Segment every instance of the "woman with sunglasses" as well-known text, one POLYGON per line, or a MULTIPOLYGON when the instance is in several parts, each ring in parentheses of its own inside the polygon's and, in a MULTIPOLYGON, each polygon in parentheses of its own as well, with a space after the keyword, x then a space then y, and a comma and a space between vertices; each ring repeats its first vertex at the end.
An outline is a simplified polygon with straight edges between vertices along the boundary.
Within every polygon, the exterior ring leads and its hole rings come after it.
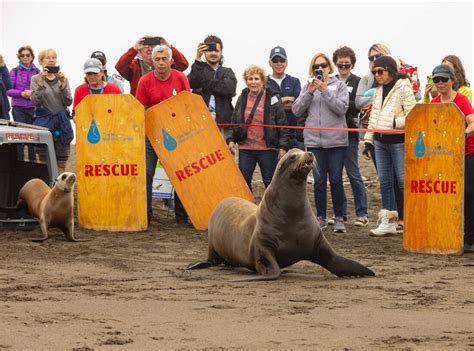
MULTIPOLYGON (((349 94, 345 83, 337 78, 328 76, 335 71, 330 60, 324 53, 317 53, 311 60, 309 67, 309 80, 298 97, 293 104, 292 110, 296 117, 300 117, 299 124, 308 127, 333 128, 347 128, 345 115, 349 105, 349 94)), ((322 230, 327 227, 326 213, 327 209, 327 178, 329 177, 335 219, 334 224, 334 231, 344 233, 346 230, 343 218, 343 207, 344 195, 342 173, 348 142, 347 132, 332 130, 315 130, 305 129, 303 133, 304 143, 309 151, 315 155, 316 161, 316 167, 314 171, 314 191, 318 222, 322 230)))
MULTIPOLYGON (((382 56, 374 61, 372 73, 379 86, 375 90, 371 115, 368 129, 404 129, 406 117, 416 103, 411 82, 406 75, 399 73, 397 62, 390 56, 382 56)), ((370 158, 370 150, 374 149, 377 165, 377 171, 379 178, 383 209, 379 214, 379 226, 371 231, 371 236, 383 236, 397 233, 397 222, 392 215, 396 209, 394 194, 394 175, 400 189, 404 189, 404 134, 394 134, 367 132, 364 139, 365 145, 363 155, 370 158)), ((403 202, 403 191, 401 194, 403 202)))
POLYGON ((18 66, 10 70, 10 79, 13 87, 7 91, 7 95, 11 97, 13 119, 18 122, 32 124, 34 112, 34 107, 31 101, 31 93, 30 86, 32 77, 41 71, 34 65, 33 61, 35 57, 33 49, 27 45, 19 48, 17 52, 17 56, 20 61, 18 66))
MULTIPOLYGON (((432 74, 433 84, 435 85, 439 95, 434 98, 431 103, 455 103, 461 111, 466 117, 466 122, 471 122, 474 118, 472 106, 468 98, 457 90, 458 87, 457 78, 453 69, 448 64, 441 64, 433 69, 432 74)), ((465 203, 464 214, 464 252, 474 252, 474 133, 467 136, 465 143, 465 190, 464 199, 465 203)))

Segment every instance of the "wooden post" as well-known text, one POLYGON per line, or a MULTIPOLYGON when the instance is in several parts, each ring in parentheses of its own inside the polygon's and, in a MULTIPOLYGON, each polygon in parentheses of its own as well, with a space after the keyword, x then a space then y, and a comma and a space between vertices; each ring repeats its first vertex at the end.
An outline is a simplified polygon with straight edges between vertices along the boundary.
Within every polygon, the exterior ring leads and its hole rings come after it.
POLYGON ((177 95, 162 102, 146 111, 146 133, 183 204, 195 228, 199 230, 207 229, 209 218, 216 205, 223 199, 227 197, 240 197, 253 202, 254 199, 236 163, 201 97, 188 92, 182 92, 177 95))
POLYGON ((406 119, 405 150, 404 222, 403 244, 405 249, 410 252, 436 254, 463 254, 464 168, 465 123, 464 116, 454 104, 417 104, 406 119))
POLYGON ((144 107, 132 96, 126 95, 106 94, 102 95, 87 95, 76 108, 76 126, 78 213, 79 224, 84 227, 97 230, 122 231, 142 231, 147 229, 146 196, 145 139, 144 107))

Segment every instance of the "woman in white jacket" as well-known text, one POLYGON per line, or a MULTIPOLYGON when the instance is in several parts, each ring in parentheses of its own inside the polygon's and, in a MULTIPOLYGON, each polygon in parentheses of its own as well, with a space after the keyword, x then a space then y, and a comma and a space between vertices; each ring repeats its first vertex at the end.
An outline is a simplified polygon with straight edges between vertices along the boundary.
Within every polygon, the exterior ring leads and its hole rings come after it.
MULTIPOLYGON (((377 162, 377 170, 379 178, 383 209, 379 214, 379 226, 371 231, 370 236, 382 236, 397 233, 397 218, 403 223, 403 213, 396 213, 393 207, 395 203, 393 178, 394 174, 399 188, 404 190, 404 134, 367 132, 364 139, 365 145, 363 155, 370 158, 371 149, 374 149, 377 162)), ((415 98, 410 81, 407 76, 398 73, 397 64, 393 58, 388 55, 375 59, 372 72, 378 84, 374 98, 368 129, 404 129, 406 116, 416 104, 415 98)))

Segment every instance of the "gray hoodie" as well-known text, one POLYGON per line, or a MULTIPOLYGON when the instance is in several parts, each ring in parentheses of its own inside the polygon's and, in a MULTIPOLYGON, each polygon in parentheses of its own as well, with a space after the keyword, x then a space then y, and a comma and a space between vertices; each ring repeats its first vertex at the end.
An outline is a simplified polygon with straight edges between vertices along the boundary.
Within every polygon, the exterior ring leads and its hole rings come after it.
MULTIPOLYGON (((307 91, 307 83, 303 88, 299 96, 292 105, 292 110, 296 117, 302 117, 307 111, 308 115, 303 124, 301 121, 297 124, 309 127, 338 128, 347 128, 345 114, 349 105, 349 94, 345 83, 339 80, 335 77, 329 77, 328 89, 322 93, 317 89, 312 96, 307 91)), ((324 148, 343 147, 348 146, 348 133, 345 131, 339 131, 309 130, 305 129, 303 133, 305 146, 316 148, 324 148)))

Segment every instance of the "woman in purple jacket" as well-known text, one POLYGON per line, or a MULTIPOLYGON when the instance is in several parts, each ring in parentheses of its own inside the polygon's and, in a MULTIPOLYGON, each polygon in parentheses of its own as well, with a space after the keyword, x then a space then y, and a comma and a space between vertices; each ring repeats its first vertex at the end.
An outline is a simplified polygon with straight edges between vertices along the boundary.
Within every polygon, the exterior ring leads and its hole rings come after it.
POLYGON ((34 112, 34 107, 30 99, 31 95, 30 85, 32 76, 41 72, 33 63, 34 57, 34 51, 30 46, 26 45, 19 48, 16 56, 19 58, 19 65, 10 71, 10 78, 12 86, 11 89, 7 90, 7 95, 12 98, 11 102, 13 119, 18 122, 32 124, 34 112))

